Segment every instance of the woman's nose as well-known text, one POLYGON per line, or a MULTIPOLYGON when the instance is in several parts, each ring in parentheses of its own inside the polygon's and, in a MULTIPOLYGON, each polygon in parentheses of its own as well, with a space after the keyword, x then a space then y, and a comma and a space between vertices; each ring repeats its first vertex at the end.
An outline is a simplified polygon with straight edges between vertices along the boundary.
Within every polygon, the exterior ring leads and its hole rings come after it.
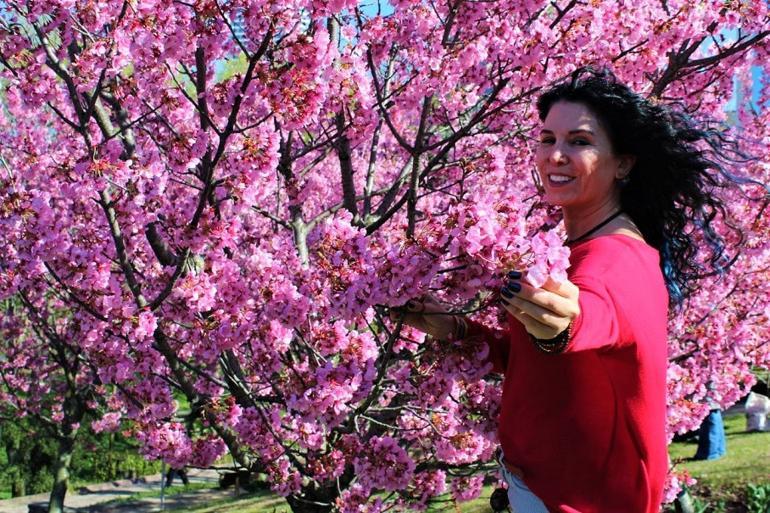
POLYGON ((565 153, 559 145, 555 145, 552 150, 549 156, 549 160, 555 165, 563 164, 567 162, 567 158, 565 153))

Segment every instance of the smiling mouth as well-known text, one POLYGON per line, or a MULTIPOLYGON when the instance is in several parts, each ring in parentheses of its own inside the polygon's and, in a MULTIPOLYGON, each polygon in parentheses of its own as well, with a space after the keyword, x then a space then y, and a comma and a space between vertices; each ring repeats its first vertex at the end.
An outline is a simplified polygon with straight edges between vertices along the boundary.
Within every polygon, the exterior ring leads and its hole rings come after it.
POLYGON ((559 174, 549 174, 548 177, 549 184, 555 186, 559 186, 567 184, 574 181, 575 177, 559 174))

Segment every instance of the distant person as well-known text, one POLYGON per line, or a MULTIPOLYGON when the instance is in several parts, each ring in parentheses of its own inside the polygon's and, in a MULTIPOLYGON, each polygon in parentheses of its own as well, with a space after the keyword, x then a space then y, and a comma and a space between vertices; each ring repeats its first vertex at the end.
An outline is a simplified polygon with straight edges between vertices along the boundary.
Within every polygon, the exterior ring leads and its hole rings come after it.
POLYGON ((186 471, 184 467, 177 469, 172 467, 167 471, 165 486, 167 487, 171 486, 175 477, 178 476, 182 481, 185 486, 189 485, 189 480, 186 471))
POLYGON ((707 400, 710 409, 709 413, 703 420, 699 429, 698 438, 698 447, 694 459, 697 460, 711 460, 720 458, 726 454, 726 441, 724 425, 721 412, 721 406, 711 396, 711 391, 714 387, 710 382, 707 386, 709 393, 707 400))
POLYGON ((718 459, 726 454, 726 439, 724 425, 722 415, 720 409, 712 409, 700 425, 698 436, 698 447, 694 459, 697 460, 709 460, 718 459))

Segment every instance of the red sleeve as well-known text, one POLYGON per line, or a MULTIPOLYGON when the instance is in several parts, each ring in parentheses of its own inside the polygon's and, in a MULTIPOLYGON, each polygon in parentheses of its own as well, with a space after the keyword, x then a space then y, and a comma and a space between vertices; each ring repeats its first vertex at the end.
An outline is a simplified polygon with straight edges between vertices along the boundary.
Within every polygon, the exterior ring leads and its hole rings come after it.
POLYGON ((483 355, 484 360, 492 364, 493 368, 493 372, 503 374, 507 367, 510 354, 510 330, 494 330, 478 322, 467 319, 467 328, 466 339, 485 343, 488 348, 488 353, 483 355))
POLYGON ((578 300, 581 314, 572 323, 572 337, 564 352, 573 352, 612 346, 617 344, 621 338, 621 331, 618 308, 606 286, 601 280, 588 276, 574 276, 572 280, 579 290, 578 300))

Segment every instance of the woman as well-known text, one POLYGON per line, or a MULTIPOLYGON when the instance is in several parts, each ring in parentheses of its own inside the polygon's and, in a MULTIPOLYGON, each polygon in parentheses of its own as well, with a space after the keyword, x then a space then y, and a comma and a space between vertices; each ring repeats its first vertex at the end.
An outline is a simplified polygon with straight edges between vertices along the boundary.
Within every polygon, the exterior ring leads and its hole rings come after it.
POLYGON ((499 428, 503 473, 509 486, 508 493, 513 512, 601 512, 650 513, 659 511, 667 468, 666 432, 666 330, 669 306, 676 307, 686 298, 703 269, 694 256, 702 244, 713 271, 724 268, 724 244, 710 226, 715 213, 724 213, 721 202, 710 193, 716 186, 729 183, 718 164, 697 146, 703 142, 713 149, 711 157, 723 155, 719 133, 697 128, 684 116, 642 98, 607 73, 579 69, 570 80, 546 91, 536 102, 541 120, 536 163, 546 202, 561 208, 571 254, 569 280, 561 284, 549 282, 539 289, 528 285, 520 272, 511 271, 499 295, 511 321, 506 333, 498 333, 458 315, 451 315, 433 300, 408 302, 404 321, 439 339, 470 337, 488 343, 494 371, 505 373, 499 428), (701 227, 701 231, 684 230, 685 226, 701 227))

